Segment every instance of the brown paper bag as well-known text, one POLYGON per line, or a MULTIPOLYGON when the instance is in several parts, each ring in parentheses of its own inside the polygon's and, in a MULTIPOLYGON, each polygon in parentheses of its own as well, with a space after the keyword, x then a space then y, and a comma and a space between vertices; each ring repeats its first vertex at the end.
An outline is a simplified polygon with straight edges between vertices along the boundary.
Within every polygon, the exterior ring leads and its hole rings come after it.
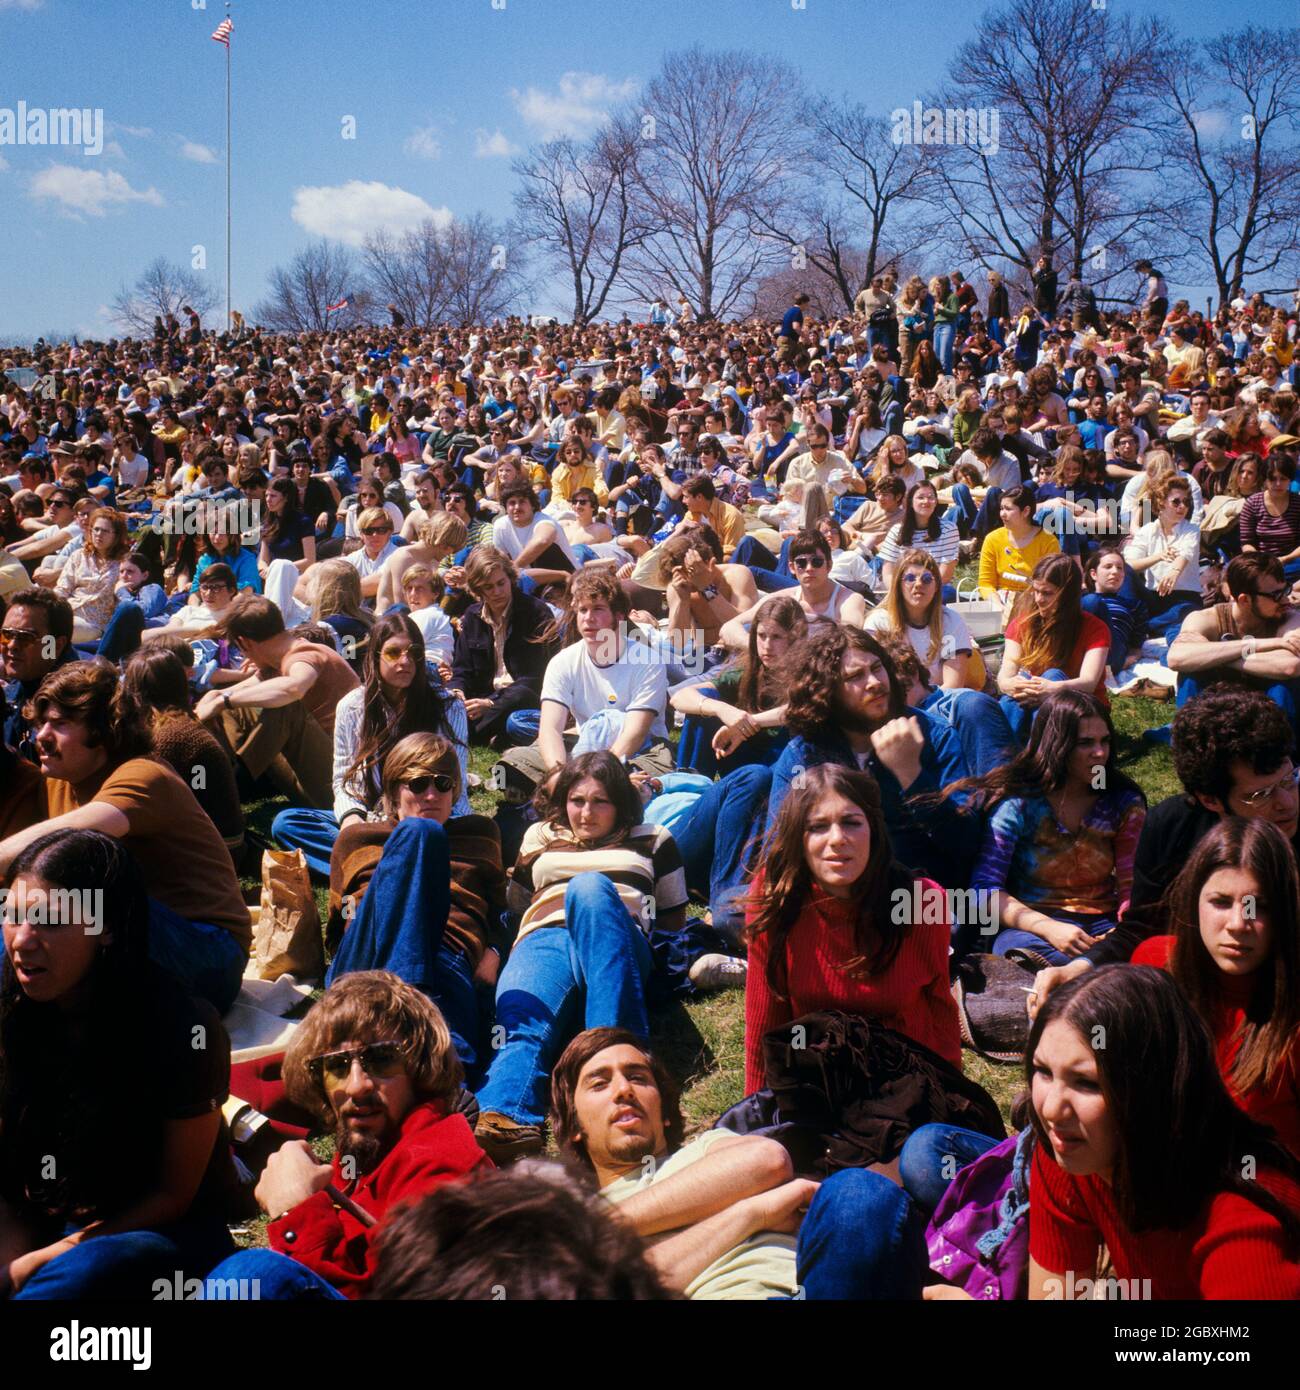
POLYGON ((320 979, 324 973, 323 941, 318 911, 303 853, 299 850, 285 852, 268 849, 263 851, 261 900, 258 920, 254 923, 252 952, 257 978, 274 979, 288 972, 301 981, 320 979))

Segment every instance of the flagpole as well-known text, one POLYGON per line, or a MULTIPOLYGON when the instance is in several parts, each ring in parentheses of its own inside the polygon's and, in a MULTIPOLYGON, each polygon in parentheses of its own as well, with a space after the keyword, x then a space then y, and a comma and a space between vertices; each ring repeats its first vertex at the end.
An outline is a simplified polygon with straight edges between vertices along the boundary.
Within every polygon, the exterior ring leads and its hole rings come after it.
MULTIPOLYGON (((226 106, 226 291, 226 333, 230 332, 232 320, 231 315, 231 161, 232 157, 231 132, 231 44, 227 35, 226 48, 227 57, 226 106)), ((230 4, 226 3, 226 18, 229 19, 230 4)))

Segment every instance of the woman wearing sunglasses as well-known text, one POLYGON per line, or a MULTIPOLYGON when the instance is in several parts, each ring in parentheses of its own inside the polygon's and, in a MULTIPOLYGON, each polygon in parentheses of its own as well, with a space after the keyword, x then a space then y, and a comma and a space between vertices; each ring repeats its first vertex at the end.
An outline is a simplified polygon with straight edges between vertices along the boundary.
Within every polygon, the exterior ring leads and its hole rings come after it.
POLYGON ((155 1277, 200 1276, 233 1249, 225 1223, 236 1180, 220 1107, 229 1093, 229 1041, 214 1007, 191 997, 179 980, 148 958, 149 903, 142 871, 122 842, 93 830, 64 830, 36 839, 17 855, 5 880, 4 953, 0 976, 0 1291, 21 1298, 149 1298, 155 1277))
POLYGON ((1175 635, 1188 614, 1201 608, 1200 527, 1191 520, 1193 500, 1188 480, 1176 474, 1153 484, 1150 496, 1158 515, 1137 528, 1125 546, 1124 559, 1130 568, 1145 578, 1148 635, 1155 636, 1175 635))
POLYGON ((922 549, 908 549, 895 566, 887 594, 880 606, 870 612, 864 625, 866 631, 906 637, 927 669, 931 685, 942 689, 984 689, 985 669, 978 647, 958 611, 943 602, 941 570, 933 555, 922 549))
POLYGON ((458 809, 464 801, 459 754, 446 737, 418 732, 401 739, 383 761, 381 797, 375 820, 350 819, 339 835, 330 857, 330 913, 327 936, 343 935, 327 973, 327 984, 356 971, 388 970, 434 999, 443 1013, 471 1088, 476 1088, 483 1070, 483 1033, 490 1020, 481 1014, 477 985, 495 986, 501 956, 510 943, 500 921, 506 894, 499 833, 492 819, 458 809))

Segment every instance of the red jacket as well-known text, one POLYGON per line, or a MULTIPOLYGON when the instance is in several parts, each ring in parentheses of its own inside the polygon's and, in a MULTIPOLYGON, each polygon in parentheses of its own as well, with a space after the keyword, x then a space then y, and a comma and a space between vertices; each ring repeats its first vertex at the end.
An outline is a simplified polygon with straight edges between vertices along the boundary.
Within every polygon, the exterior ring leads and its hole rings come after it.
POLYGON ((349 1184, 343 1180, 337 1155, 332 1163, 333 1185, 378 1219, 378 1226, 366 1227, 354 1215, 335 1206, 327 1193, 318 1192, 271 1223, 267 1233, 272 1248, 303 1263, 349 1298, 362 1297, 373 1273, 373 1241, 393 1207, 417 1199, 446 1182, 460 1180, 480 1169, 494 1166, 479 1147, 463 1114, 446 1114, 442 1102, 430 1101, 415 1107, 403 1122, 397 1143, 373 1171, 349 1184))

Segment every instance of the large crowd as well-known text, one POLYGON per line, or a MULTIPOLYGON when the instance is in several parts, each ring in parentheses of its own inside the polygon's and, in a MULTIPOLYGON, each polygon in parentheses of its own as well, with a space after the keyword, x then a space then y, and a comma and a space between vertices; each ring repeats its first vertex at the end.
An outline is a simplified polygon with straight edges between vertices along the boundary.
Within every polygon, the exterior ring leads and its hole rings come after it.
POLYGON ((404 322, 290 337, 162 315, 151 337, 0 351, 0 876, 5 890, 0 999, 0 1285, 10 1298, 151 1298, 182 1275, 207 1292, 254 1287, 261 1298, 850 1298, 1300 1298, 1300 794, 1294 762, 1300 673, 1297 309, 1253 296, 1200 315, 1145 261, 1134 303, 1109 310, 1041 258, 1022 296, 993 272, 982 295, 962 274, 872 278, 847 317, 815 320, 802 293, 776 322, 715 323, 656 301, 641 322, 417 327, 404 322), (244 986, 256 924, 243 888, 270 849, 293 852, 328 900, 323 988, 281 1051, 233 1061, 225 1023, 244 986), (727 988, 744 991, 744 1100, 688 1135, 675 1072, 650 1043, 654 1013, 727 988), (1133 694, 1174 701, 1163 729, 1181 789, 1154 806, 1121 766, 1110 705, 1133 694), (963 1052, 1024 1068, 1011 1119, 963 1070, 963 1052), (265 1216, 265 1243, 236 1247, 231 1233, 265 1216))

